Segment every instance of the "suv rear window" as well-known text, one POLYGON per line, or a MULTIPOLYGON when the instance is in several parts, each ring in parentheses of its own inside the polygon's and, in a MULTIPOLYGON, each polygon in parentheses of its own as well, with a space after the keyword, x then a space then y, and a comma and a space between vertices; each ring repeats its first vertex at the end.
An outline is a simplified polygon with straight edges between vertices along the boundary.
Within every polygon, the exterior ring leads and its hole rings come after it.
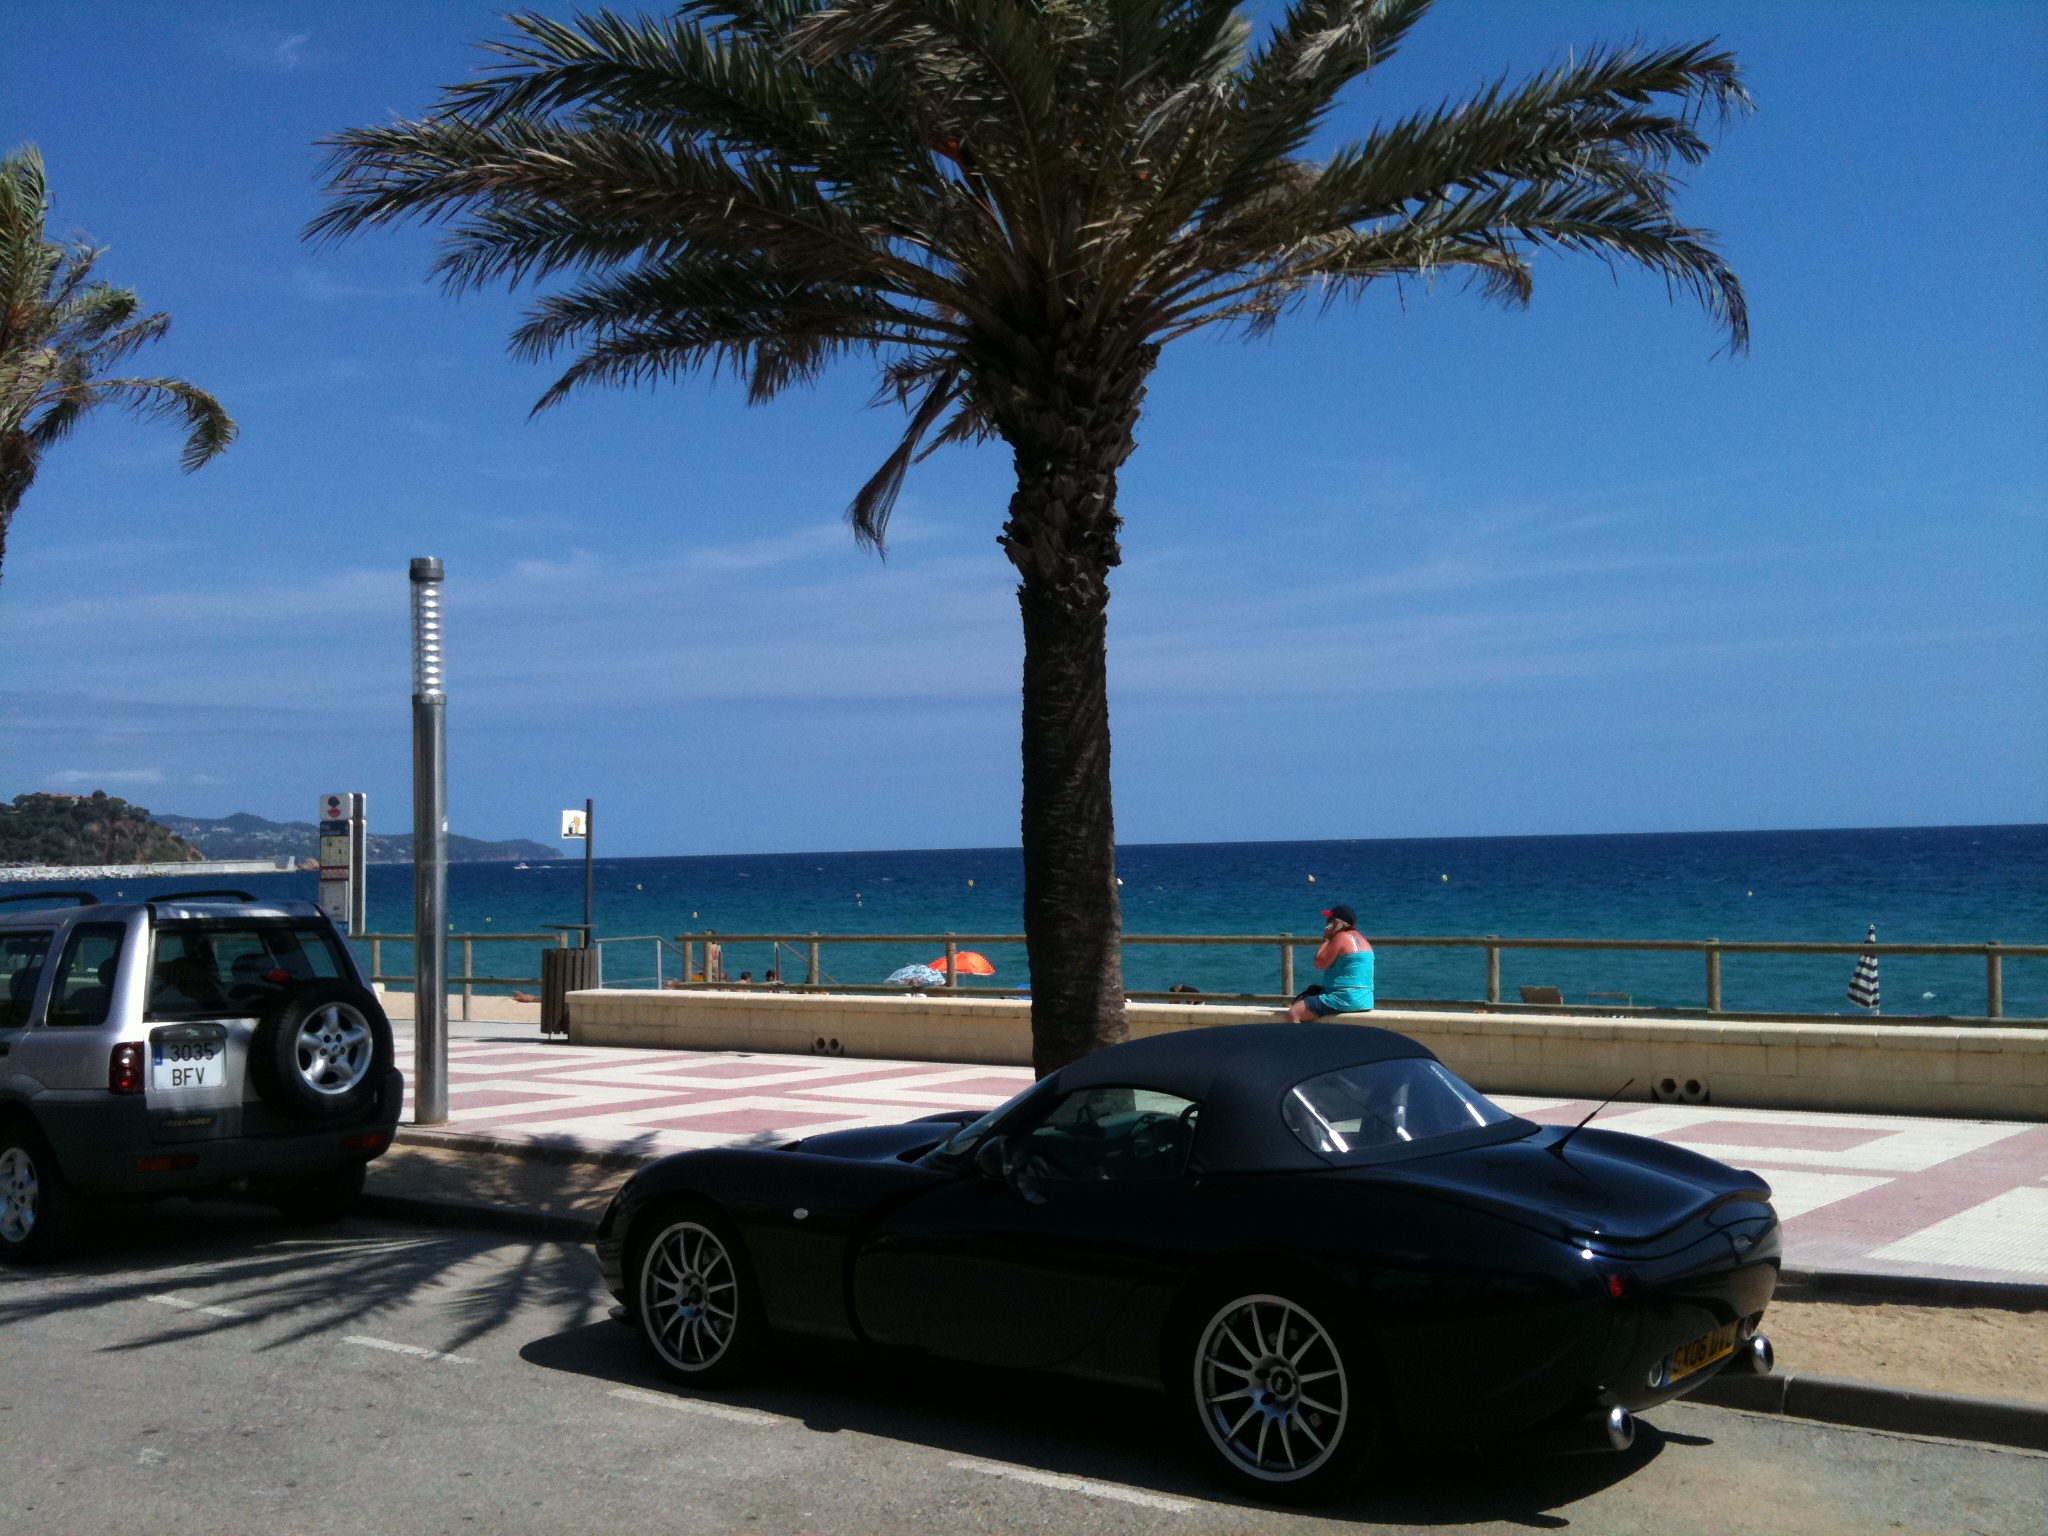
POLYGON ((151 1021, 260 1014, 287 990, 303 982, 348 976, 335 940, 325 926, 315 922, 273 921, 171 921, 157 925, 147 1016, 151 1021))

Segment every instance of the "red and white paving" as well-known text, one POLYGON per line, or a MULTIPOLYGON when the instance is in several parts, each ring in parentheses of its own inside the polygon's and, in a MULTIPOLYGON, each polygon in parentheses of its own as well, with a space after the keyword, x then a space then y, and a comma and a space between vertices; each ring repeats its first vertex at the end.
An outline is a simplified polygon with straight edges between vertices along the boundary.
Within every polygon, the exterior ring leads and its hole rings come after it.
MULTIPOLYGON (((1686 1106, 1623 1105, 1601 1114, 1599 1126, 1670 1141, 1764 1175, 1784 1219, 1787 1263, 1802 1268, 2033 1283, 2048 1281, 2048 1124, 1686 1106)), ((992 1108, 1033 1081, 1026 1068, 727 1053, 592 1048, 459 1038, 450 1041, 450 1130, 658 1152, 792 1138, 851 1127, 898 1123, 942 1110, 992 1108)), ((1502 1106, 1544 1123, 1575 1123, 1594 1102, 1496 1095, 1502 1106)))

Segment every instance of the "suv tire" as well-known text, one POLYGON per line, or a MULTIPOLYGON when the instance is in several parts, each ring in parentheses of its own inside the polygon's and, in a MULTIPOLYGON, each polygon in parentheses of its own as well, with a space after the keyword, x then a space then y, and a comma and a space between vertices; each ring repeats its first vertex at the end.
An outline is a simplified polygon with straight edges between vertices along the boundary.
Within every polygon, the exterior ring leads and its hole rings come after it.
POLYGON ((281 1113, 300 1119, 335 1120, 361 1115, 374 1103, 392 1063, 393 1049, 389 1023, 373 993, 344 981, 316 981, 297 988, 278 1000, 262 1017, 249 1046, 249 1070, 264 1101, 281 1113))
POLYGON ((63 1255, 76 1236, 79 1201, 62 1174, 46 1141, 32 1126, 18 1119, 0 1122, 0 1262, 23 1265, 45 1262, 63 1255))

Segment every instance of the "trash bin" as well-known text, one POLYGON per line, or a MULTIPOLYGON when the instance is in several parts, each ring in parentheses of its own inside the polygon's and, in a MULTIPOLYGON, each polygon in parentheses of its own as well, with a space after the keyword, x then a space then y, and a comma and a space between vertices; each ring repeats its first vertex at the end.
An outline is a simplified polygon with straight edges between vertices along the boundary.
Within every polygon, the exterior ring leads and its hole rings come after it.
POLYGON ((567 996, 570 992, 595 989, 601 985, 601 949, 592 946, 587 948, 552 948, 542 950, 541 1033, 567 1035, 569 1030, 567 996))

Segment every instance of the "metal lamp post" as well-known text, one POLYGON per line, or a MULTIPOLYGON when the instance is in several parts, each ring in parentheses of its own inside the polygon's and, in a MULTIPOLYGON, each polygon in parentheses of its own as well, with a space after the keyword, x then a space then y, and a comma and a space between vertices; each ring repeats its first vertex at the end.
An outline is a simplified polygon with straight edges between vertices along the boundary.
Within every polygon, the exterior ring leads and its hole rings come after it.
POLYGON ((414 657, 413 737, 415 1020, 414 1124, 439 1125, 448 1120, 447 1062, 446 923, 447 854, 445 696, 443 674, 442 561, 424 556, 410 561, 414 657))

